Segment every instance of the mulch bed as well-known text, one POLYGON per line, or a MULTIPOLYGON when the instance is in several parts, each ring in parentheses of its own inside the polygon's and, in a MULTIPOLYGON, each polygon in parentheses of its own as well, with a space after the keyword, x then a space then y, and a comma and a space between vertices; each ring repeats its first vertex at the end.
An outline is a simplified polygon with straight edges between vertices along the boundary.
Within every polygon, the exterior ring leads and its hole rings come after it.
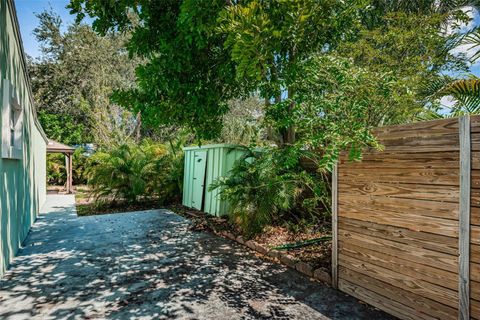
MULTIPOLYGON (((306 233, 302 232, 294 232, 287 230, 287 228, 279 226, 269 226, 263 231, 265 232, 252 239, 257 243, 262 244, 268 247, 275 247, 286 244, 324 237, 329 235, 321 232, 310 232, 306 233)), ((308 263, 315 268, 322 268, 327 271, 330 270, 331 260, 331 240, 321 243, 307 246, 300 248, 285 250, 280 250, 287 253, 300 261, 308 263)))
MULTIPOLYGON (((272 248, 282 245, 302 241, 324 237, 330 235, 326 233, 318 231, 306 232, 293 232, 284 227, 278 226, 270 226, 265 229, 263 233, 249 240, 269 251, 276 251, 281 254, 286 254, 295 261, 308 263, 313 269, 321 269, 326 272, 330 272, 331 262, 331 241, 327 241, 320 243, 300 248, 284 250, 272 250, 272 248)), ((200 211, 179 205, 169 206, 169 209, 191 220, 192 224, 191 229, 197 231, 205 231, 212 232, 223 235, 230 233, 236 238, 242 236, 241 231, 226 218, 212 216, 200 211)))

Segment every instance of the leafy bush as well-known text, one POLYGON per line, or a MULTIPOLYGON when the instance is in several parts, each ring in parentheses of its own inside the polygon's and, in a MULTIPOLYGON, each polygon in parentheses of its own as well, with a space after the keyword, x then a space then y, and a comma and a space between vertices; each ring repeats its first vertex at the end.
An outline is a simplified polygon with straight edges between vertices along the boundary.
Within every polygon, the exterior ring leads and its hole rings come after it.
POLYGON ((111 200, 124 200, 130 202, 137 202, 141 200, 157 200, 162 203, 176 199, 181 195, 182 181, 178 176, 183 176, 183 156, 178 145, 171 144, 168 146, 145 140, 139 145, 129 143, 118 146, 106 151, 100 151, 94 154, 89 160, 87 172, 88 176, 88 183, 92 190, 92 194, 96 199, 111 200))
POLYGON ((269 224, 283 222, 293 221, 297 223, 301 221, 307 221, 311 223, 324 222, 325 218, 329 217, 329 198, 328 176, 324 174, 305 171, 299 164, 294 149, 265 149, 261 151, 253 149, 247 149, 245 155, 237 161, 229 176, 216 181, 210 188, 220 188, 220 196, 230 202, 231 216, 235 223, 239 224, 247 236, 251 236, 262 231, 263 227, 269 224))
POLYGON ((392 75, 354 66, 351 60, 338 57, 319 54, 303 61, 297 71, 305 76, 290 86, 293 90, 288 98, 270 107, 265 114, 265 123, 280 133, 288 128, 295 128, 296 136, 293 142, 281 143, 279 147, 272 147, 260 152, 251 151, 237 163, 228 178, 217 181, 214 187, 220 188, 222 197, 231 203, 231 215, 249 236, 260 231, 265 225, 276 222, 294 220, 305 220, 311 223, 326 221, 330 213, 330 192, 329 181, 330 171, 342 151, 348 151, 351 159, 361 158, 361 150, 366 147, 380 147, 369 129, 390 116, 391 109, 384 107, 396 99, 395 90, 396 78, 392 75), (301 158, 308 158, 314 165, 317 171, 309 172, 301 168, 301 158))
POLYGON ((47 154, 47 183, 50 185, 64 185, 66 181, 65 155, 61 154, 47 154))
POLYGON ((73 166, 72 171, 73 175, 72 177, 74 186, 75 185, 84 185, 87 183, 86 170, 87 163, 88 159, 88 157, 83 147, 78 147, 73 154, 72 164, 73 166))

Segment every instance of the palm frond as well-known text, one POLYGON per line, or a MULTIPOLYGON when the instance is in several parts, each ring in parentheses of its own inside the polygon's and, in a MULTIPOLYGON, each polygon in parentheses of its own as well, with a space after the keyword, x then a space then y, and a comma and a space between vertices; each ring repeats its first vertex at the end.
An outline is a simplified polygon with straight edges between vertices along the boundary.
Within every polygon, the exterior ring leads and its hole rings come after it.
POLYGON ((457 102, 452 108, 452 113, 456 116, 469 113, 474 114, 480 113, 480 79, 476 78, 466 79, 456 80, 445 86, 438 91, 438 96, 452 96, 457 102))
POLYGON ((468 46, 467 51, 475 51, 472 55, 470 59, 472 63, 476 61, 480 58, 480 28, 476 27, 462 36, 459 42, 459 45, 463 45, 468 46))
POLYGON ((455 115, 459 115, 467 113, 471 113, 476 114, 480 113, 480 79, 476 78, 468 79, 457 80, 453 82, 449 85, 445 87, 442 91, 446 95, 450 95, 454 97, 458 102, 452 109, 452 111, 455 115))

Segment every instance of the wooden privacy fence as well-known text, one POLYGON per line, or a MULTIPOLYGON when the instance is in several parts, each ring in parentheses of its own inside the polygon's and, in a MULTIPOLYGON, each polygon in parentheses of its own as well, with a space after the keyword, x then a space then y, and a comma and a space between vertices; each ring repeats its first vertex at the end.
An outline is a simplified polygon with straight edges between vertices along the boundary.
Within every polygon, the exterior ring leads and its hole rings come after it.
POLYGON ((385 147, 383 151, 370 150, 364 153, 362 162, 350 162, 342 157, 333 173, 333 283, 341 290, 402 319, 480 319, 480 117, 466 117, 380 128, 376 130, 378 139, 385 147))

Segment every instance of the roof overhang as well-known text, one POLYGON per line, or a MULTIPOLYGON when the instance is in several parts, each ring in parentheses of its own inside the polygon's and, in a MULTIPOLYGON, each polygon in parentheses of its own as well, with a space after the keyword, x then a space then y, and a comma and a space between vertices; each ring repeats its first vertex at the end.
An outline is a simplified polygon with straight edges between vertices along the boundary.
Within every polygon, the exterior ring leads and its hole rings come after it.
POLYGON ((50 139, 48 140, 47 149, 47 153, 62 153, 73 154, 75 150, 75 148, 58 142, 50 139))

